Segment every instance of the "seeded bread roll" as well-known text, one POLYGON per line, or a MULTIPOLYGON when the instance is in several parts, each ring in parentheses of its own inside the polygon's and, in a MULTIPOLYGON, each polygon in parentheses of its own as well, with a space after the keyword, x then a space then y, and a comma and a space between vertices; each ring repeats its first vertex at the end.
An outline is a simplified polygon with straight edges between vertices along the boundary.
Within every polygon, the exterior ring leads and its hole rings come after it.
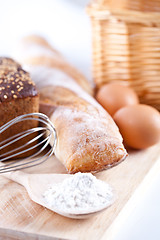
MULTIPOLYGON (((22 69, 20 65, 13 60, 8 58, 0 58, 0 126, 1 126, 16 117, 20 115, 39 111, 39 99, 37 91, 35 85, 31 79, 28 73, 22 69)), ((0 135, 0 142, 13 135, 32 127, 37 126, 37 123, 30 121, 26 121, 17 124, 10 128, 0 135)), ((4 150, 0 150, 0 158, 2 158, 2 154, 7 151, 13 150, 13 146, 9 147, 4 150)), ((25 139, 15 145, 14 144, 14 148, 24 144, 28 139, 25 139)))

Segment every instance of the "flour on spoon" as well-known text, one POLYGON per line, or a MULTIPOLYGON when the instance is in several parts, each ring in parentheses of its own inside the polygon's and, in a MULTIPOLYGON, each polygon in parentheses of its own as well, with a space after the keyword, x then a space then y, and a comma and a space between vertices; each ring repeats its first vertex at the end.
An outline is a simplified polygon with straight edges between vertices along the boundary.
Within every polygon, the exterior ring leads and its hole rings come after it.
POLYGON ((102 208, 107 207, 112 204, 113 200, 113 193, 111 187, 106 183, 98 179, 90 173, 80 173, 80 172, 73 175, 66 179, 61 183, 59 184, 55 184, 48 189, 44 194, 45 201, 46 201, 51 208, 55 207, 63 212, 70 213, 86 213, 89 211, 93 212, 97 210, 102 208))

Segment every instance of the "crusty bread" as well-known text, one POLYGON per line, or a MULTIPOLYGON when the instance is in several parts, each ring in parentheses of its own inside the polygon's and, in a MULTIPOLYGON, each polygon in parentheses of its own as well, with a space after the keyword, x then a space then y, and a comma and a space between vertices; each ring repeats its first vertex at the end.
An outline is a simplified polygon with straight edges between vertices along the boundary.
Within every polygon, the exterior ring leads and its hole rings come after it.
POLYGON ((35 35, 30 35, 32 36, 28 36, 24 37, 22 42, 18 43, 18 49, 16 49, 15 54, 16 59, 21 63, 23 63, 25 59, 25 64, 37 65, 41 65, 53 68, 62 71, 67 75, 72 78, 79 84, 80 84, 83 89, 91 95, 95 94, 94 93, 94 84, 90 82, 85 78, 83 74, 82 74, 75 68, 67 62, 64 58, 58 51, 51 47, 51 45, 43 38, 39 36, 35 35))
MULTIPOLYGON (((122 143, 122 138, 116 125, 110 115, 97 103, 95 99, 82 89, 81 82, 78 82, 67 75, 63 68, 58 70, 54 68, 54 61, 43 52, 40 51, 35 57, 33 52, 29 57, 21 59, 22 63, 29 64, 28 67, 32 78, 35 82, 39 90, 40 96, 40 111, 48 115, 55 126, 58 137, 58 141, 55 153, 57 157, 71 174, 79 171, 84 172, 90 172, 99 171, 114 166, 126 158, 127 153, 122 143)), ((35 38, 32 46, 31 41, 30 42, 26 49, 32 48, 35 44, 35 38)), ((29 42, 23 39, 21 44, 27 45, 29 42)), ((25 52, 21 51, 21 55, 25 56, 25 52)), ((40 40, 36 42, 38 46, 40 40)), ((42 47, 46 48, 46 44, 42 47)))
MULTIPOLYGON (((7 58, 0 58, 0 115, 0 126, 1 126, 8 122, 17 116, 25 114, 39 111, 39 97, 35 85, 31 79, 28 73, 21 68, 20 64, 11 59, 7 58)), ((0 135, 0 142, 18 133, 28 129, 32 127, 37 126, 37 123, 32 121, 26 121, 17 124, 10 128, 0 135)), ((0 155, 14 148, 24 144, 28 139, 24 139, 24 142, 22 139, 17 145, 11 146, 0 151, 0 155)))

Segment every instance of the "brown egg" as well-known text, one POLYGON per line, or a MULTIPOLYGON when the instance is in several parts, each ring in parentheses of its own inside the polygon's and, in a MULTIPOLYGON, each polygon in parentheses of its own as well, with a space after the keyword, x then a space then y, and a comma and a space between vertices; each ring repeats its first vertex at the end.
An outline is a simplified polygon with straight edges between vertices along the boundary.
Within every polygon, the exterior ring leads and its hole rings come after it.
POLYGON ((150 106, 142 104, 139 104, 131 106, 127 106, 123 108, 116 112, 113 118, 118 126, 123 138, 125 143, 129 146, 136 149, 143 149, 151 146, 157 143, 160 139, 160 113, 154 108, 150 106))
POLYGON ((99 102, 110 115, 113 116, 116 111, 125 106, 130 105, 138 104, 139 102, 137 94, 131 88, 115 83, 109 83, 111 84, 106 84, 101 87, 97 93, 96 96, 97 101, 99 102))

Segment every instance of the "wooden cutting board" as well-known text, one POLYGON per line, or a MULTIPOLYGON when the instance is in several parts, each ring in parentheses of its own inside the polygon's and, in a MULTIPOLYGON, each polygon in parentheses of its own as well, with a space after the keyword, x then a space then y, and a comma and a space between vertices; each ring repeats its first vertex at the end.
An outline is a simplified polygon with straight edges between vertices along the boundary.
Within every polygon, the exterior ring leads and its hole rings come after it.
MULTIPOLYGON (((101 213, 94 216, 88 219, 82 220, 75 220, 66 218, 44 208, 30 200, 24 188, 18 184, 11 181, 0 175, 0 239, 71 239, 88 239, 97 240, 113 239, 114 235, 136 203, 141 198, 149 184, 151 183, 156 173, 160 172, 160 143, 146 150, 138 151, 129 151, 129 157, 123 162, 117 166, 108 170, 95 174, 97 178, 101 179, 111 184, 115 191, 116 197, 116 201, 112 206, 101 213)), ((36 167, 25 170, 26 172, 35 173, 66 173, 65 169, 57 159, 53 156, 46 162, 36 167)))

